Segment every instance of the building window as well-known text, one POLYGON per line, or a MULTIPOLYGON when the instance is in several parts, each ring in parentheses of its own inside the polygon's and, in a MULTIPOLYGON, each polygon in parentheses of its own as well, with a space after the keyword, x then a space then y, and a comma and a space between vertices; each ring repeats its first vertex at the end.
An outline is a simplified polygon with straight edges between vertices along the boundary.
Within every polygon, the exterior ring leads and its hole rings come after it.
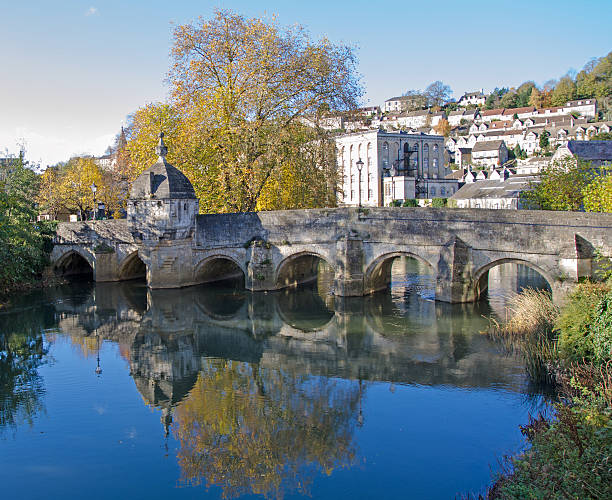
POLYGON ((430 190, 430 194, 432 197, 436 195, 436 189, 435 187, 431 187, 430 190))
POLYGON ((441 187, 440 192, 441 196, 444 196, 446 194, 445 189, 444 187, 441 187))
POLYGON ((373 193, 372 189, 369 189, 368 192, 368 199, 374 198, 373 197, 373 193))

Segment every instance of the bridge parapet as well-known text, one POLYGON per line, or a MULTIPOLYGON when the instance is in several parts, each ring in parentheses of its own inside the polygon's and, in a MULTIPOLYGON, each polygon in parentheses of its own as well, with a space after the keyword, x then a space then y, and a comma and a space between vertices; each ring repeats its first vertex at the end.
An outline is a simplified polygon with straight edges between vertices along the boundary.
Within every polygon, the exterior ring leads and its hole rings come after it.
POLYGON ((95 270, 95 280, 122 279, 124 262, 135 252, 146 265, 148 285, 153 288, 171 288, 191 285, 215 279, 213 271, 218 272, 217 278, 244 273, 246 288, 253 290, 274 290, 312 279, 319 259, 326 261, 333 270, 335 294, 345 296, 365 295, 388 286, 392 260, 400 255, 413 257, 428 265, 436 277, 437 299, 449 302, 467 302, 475 300, 486 287, 488 270, 502 262, 517 262, 531 267, 543 275, 555 293, 584 277, 592 276, 596 269, 595 249, 606 257, 612 257, 612 214, 468 209, 380 208, 370 209, 342 208, 231 214, 197 215, 191 237, 148 240, 133 239, 135 221, 104 221, 60 224, 53 257, 57 260, 68 251, 80 251, 95 270))

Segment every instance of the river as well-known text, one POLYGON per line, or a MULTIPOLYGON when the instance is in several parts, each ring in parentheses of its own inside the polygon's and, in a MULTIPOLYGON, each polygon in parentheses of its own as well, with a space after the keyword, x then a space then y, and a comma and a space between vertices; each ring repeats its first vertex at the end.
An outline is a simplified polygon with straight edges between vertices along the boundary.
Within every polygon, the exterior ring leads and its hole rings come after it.
POLYGON ((303 498, 447 498, 484 491, 502 456, 517 452, 525 444, 518 426, 546 405, 545 397, 528 382, 520 359, 506 353, 484 335, 489 316, 504 317, 507 295, 525 286, 544 287, 545 281, 528 269, 507 264, 490 272, 488 297, 476 304, 451 305, 433 301, 434 277, 410 258, 394 261, 392 288, 365 298, 339 298, 328 294, 329 279, 323 268, 318 283, 296 289, 270 293, 246 293, 237 282, 172 290, 148 290, 142 281, 106 284, 78 283, 21 296, 0 314, 0 476, 3 499, 75 498, 303 498))

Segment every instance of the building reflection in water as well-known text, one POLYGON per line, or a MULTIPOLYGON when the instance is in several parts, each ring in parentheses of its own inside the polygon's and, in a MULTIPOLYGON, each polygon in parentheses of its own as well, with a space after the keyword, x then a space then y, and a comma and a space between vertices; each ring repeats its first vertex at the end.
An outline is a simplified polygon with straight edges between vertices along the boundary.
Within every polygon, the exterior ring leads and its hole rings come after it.
POLYGON ((285 490, 306 492, 314 474, 352 465, 355 457, 354 430, 357 425, 367 425, 360 410, 370 382, 377 381, 399 384, 441 385, 521 390, 524 383, 523 370, 515 358, 501 353, 481 332, 489 326, 485 317, 492 313, 487 303, 452 305, 430 301, 433 278, 417 279, 423 273, 399 259, 393 279, 404 286, 364 298, 334 298, 320 292, 324 287, 321 282, 312 286, 273 293, 250 293, 230 285, 193 287, 179 290, 148 290, 141 284, 96 284, 76 298, 57 301, 56 312, 60 330, 78 342, 95 334, 119 344, 123 356, 128 360, 133 380, 146 403, 159 409, 166 434, 172 432, 179 442, 178 457, 184 484, 218 485, 228 497, 249 493, 280 497, 285 490))

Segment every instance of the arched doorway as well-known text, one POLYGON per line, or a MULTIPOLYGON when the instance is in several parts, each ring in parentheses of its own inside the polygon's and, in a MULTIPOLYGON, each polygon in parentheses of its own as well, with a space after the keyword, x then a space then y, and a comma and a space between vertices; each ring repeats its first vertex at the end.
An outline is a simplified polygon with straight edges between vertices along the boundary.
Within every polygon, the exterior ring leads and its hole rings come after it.
POLYGON ((320 293, 327 294, 332 284, 334 276, 334 270, 324 258, 317 254, 309 252, 304 252, 298 254, 292 255, 283 260, 278 267, 276 275, 276 288, 279 289, 295 287, 303 285, 308 285, 315 286, 320 293))
POLYGON ((55 265, 54 268, 56 274, 65 278, 73 280, 91 281, 94 277, 94 271, 87 259, 75 251, 71 251, 63 256, 55 265))
POLYGON ((139 256, 138 252, 134 252, 125 259, 120 271, 119 276, 119 280, 125 280, 146 279, 146 266, 139 256))
POLYGON ((214 256, 206 259, 198 265, 194 274, 194 282, 198 284, 210 284, 214 283, 223 284, 230 284, 234 286, 244 287, 245 279, 245 275, 241 267, 231 258, 224 256, 214 256))

